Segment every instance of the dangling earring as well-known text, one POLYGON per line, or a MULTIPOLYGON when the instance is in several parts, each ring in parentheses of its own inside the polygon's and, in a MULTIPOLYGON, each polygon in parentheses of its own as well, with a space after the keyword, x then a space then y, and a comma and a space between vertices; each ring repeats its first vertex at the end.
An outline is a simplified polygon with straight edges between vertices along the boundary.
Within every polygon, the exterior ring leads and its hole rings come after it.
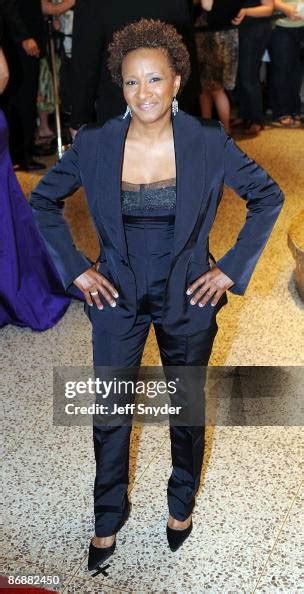
POLYGON ((179 109, 178 102, 176 98, 177 97, 174 97, 172 103, 172 110, 173 116, 176 116, 177 112, 178 114, 179 109))
POLYGON ((132 117, 132 113, 130 108, 128 104, 125 112, 123 116, 123 120, 124 119, 130 114, 130 117, 132 117))

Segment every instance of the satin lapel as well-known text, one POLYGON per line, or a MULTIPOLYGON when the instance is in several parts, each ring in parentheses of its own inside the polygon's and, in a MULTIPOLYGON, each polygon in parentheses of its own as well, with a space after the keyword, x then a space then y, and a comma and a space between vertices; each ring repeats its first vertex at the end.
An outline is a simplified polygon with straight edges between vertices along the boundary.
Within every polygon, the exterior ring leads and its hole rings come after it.
POLYGON ((175 147, 176 169, 176 189, 177 193, 175 227, 174 238, 174 255, 177 255, 184 247, 192 232, 198 217, 204 195, 205 181, 206 145, 201 123, 191 116, 180 110, 177 115, 172 120, 175 147))
POLYGON ((120 117, 105 124, 103 130, 103 140, 100 148, 99 159, 99 185, 100 191, 98 203, 98 207, 99 215, 113 244, 122 257, 127 260, 127 248, 123 224, 121 205, 121 179, 125 141, 130 121, 130 115, 125 119, 120 117))

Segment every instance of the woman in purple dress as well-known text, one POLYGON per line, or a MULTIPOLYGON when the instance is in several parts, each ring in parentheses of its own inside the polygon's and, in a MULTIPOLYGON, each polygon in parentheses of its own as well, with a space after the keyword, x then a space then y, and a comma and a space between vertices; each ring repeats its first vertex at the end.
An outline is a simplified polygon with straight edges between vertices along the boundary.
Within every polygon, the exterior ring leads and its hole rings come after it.
MULTIPOLYGON (((0 109, 0 327, 10 324, 21 326, 26 326, 38 331, 46 330, 58 322, 69 306, 70 299, 65 292, 61 282, 34 222, 31 209, 24 197, 13 168, 8 149, 8 127, 3 113, 0 109)), ((8 75, 4 56, 0 46, 0 94, 7 81, 8 75)))

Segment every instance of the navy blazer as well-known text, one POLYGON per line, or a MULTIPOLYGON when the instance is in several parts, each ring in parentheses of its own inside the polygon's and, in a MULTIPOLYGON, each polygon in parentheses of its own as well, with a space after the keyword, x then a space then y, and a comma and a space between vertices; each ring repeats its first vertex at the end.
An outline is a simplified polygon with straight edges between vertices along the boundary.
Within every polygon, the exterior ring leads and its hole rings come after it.
MULTIPOLYGON (((235 282, 230 290, 236 294, 243 294, 285 199, 280 189, 264 170, 245 154, 226 133, 220 122, 194 117, 180 110, 172 120, 176 161, 176 182, 177 196, 174 241, 170 269, 166 286, 162 319, 163 329, 173 334, 191 334, 208 327, 221 306, 227 302, 225 293, 215 308, 209 303, 203 308, 190 305, 186 290, 190 283, 210 269, 208 238, 223 191, 224 183, 246 200, 248 210, 246 220, 233 247, 217 262, 217 266, 235 282)), ((103 126, 85 125, 80 128, 71 147, 57 164, 45 175, 31 195, 30 201, 37 225, 57 268, 66 290, 74 280, 93 263, 76 248, 63 214, 64 200, 83 184, 89 207, 99 238, 101 251, 99 271, 117 287, 119 295, 115 309, 107 304, 103 310, 85 305, 85 310, 94 325, 98 325, 113 334, 119 335, 129 331, 135 321, 137 309, 136 280, 130 265, 124 231, 121 207, 121 176, 125 140, 131 117, 124 118, 120 115, 107 121, 103 126)))

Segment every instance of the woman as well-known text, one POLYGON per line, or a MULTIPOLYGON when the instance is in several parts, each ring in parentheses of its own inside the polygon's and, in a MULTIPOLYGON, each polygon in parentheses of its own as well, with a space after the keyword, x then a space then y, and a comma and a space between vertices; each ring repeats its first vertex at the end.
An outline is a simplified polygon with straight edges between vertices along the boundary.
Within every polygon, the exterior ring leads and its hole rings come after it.
MULTIPOLYGON (((54 113, 55 107, 54 94, 49 52, 47 50, 47 55, 40 59, 39 83, 37 105, 38 109, 39 125, 37 130, 36 145, 47 145, 56 137, 49 125, 49 115, 54 113)), ((41 8, 44 16, 54 17, 52 23, 54 30, 61 32, 61 24, 59 17, 64 16, 65 13, 70 11, 74 6, 76 0, 64 0, 58 4, 50 0, 41 0, 41 8)), ((59 54, 59 50, 55 54, 57 76, 59 76, 61 61, 59 54)))
POLYGON ((44 170, 47 166, 33 159, 34 151, 34 136, 36 125, 36 104, 39 74, 39 60, 45 52, 46 41, 40 0, 32 0, 28 3, 21 0, 15 0, 14 2, 8 1, 2 2, 1 6, 5 27, 3 46, 11 74, 10 81, 3 98, 4 109, 8 122, 10 133, 10 155, 17 170, 32 171, 44 170))
POLYGON ((302 4, 302 11, 300 5, 290 0, 275 0, 275 9, 283 13, 281 17, 275 21, 275 26, 272 32, 271 42, 269 47, 271 60, 270 69, 270 96, 273 115, 273 124, 280 127, 295 127, 301 123, 301 99, 300 94, 303 75, 303 67, 301 57, 301 51, 304 41, 304 4, 302 4))
MULTIPOLYGON (((52 261, 36 228, 31 210, 22 192, 13 169, 8 149, 8 127, 3 113, 0 109, 0 239, 0 328, 8 324, 26 326, 38 331, 43 331, 55 325, 68 308, 70 301, 64 290, 52 261)), ((9 69, 3 51, 0 45, 0 95, 5 89, 9 79, 9 69)))
POLYGON ((228 4, 222 0, 200 0, 201 8, 197 6, 197 16, 195 20, 196 41, 202 90, 200 97, 201 112, 203 117, 211 119, 214 104, 219 118, 228 133, 230 129, 230 103, 226 91, 233 90, 235 86, 238 62, 238 32, 236 26, 232 24, 232 19, 237 15, 243 4, 244 0, 234 0, 228 4))
MULTIPOLYGON (((281 208, 283 199, 281 191, 262 169, 237 148, 218 122, 205 122, 178 109, 177 97, 189 74, 189 56, 180 36, 172 26, 157 21, 143 19, 115 33, 110 49, 109 67, 113 80, 121 86, 127 106, 125 114, 109 120, 103 127, 82 126, 71 148, 39 184, 31 198, 36 220, 51 250, 65 287, 73 283, 86 295, 85 309, 93 325, 93 354, 95 366, 139 367, 150 325, 153 321, 163 364, 169 366, 207 365, 217 328, 215 314, 225 302, 226 288, 240 295, 244 292, 258 258, 281 208), (247 202, 250 213, 235 246, 211 269, 209 262, 208 237, 222 192, 223 182, 234 188, 247 202), (74 246, 69 231, 60 214, 63 199, 82 184, 85 188, 88 202, 102 245, 102 255, 98 271, 74 246)), ((126 520, 130 508, 127 495, 130 426, 118 426, 113 428, 94 427, 94 443, 96 460, 95 499, 95 535, 90 545, 88 567, 93 570, 115 550, 115 535, 126 520)), ((202 427, 170 426, 173 471, 168 484, 169 516, 167 534, 170 548, 176 551, 191 531, 195 493, 198 489, 204 448, 204 432, 202 427)))
MULTIPOLYGON (((3 49, 2 49, 0 45, 0 95, 3 93, 8 83, 9 79, 9 71, 6 59, 4 55, 3 49)), ((0 19, 0 42, 1 40, 1 21, 0 19)))
POLYGON ((232 22, 239 27, 239 56, 237 80, 237 97, 239 105, 239 117, 233 123, 233 125, 244 124, 244 133, 248 135, 257 134, 264 129, 264 121, 262 91, 259 76, 260 67, 262 58, 270 40, 272 28, 271 16, 273 11, 274 0, 245 0, 244 6, 232 22))

